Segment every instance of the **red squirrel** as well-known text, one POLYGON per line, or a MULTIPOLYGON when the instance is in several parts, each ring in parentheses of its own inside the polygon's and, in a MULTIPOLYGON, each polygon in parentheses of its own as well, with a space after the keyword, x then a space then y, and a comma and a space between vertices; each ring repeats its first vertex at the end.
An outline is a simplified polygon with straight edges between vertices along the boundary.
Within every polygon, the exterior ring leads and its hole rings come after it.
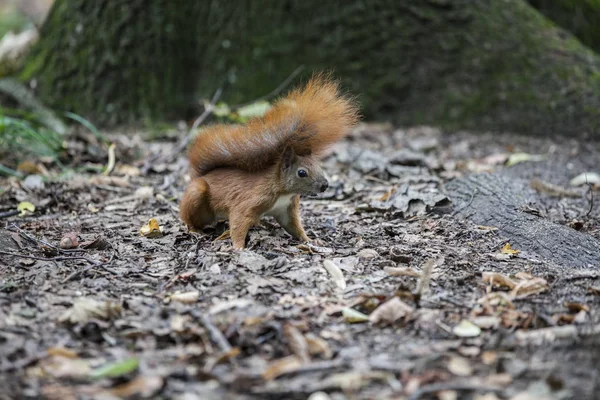
POLYGON ((319 164, 319 159, 330 146, 348 134, 359 119, 358 107, 354 99, 340 92, 339 84, 324 74, 317 74, 312 77, 304 87, 293 90, 285 97, 279 100, 263 117, 253 118, 244 125, 214 125, 201 132, 190 146, 188 152, 191 180, 181 200, 180 213, 182 219, 190 229, 199 229, 221 218, 229 218, 230 234, 235 249, 243 249, 249 228, 258 225, 262 215, 272 215, 291 236, 304 242, 309 241, 301 223, 299 207, 301 195, 314 195, 328 189, 328 181, 319 164))

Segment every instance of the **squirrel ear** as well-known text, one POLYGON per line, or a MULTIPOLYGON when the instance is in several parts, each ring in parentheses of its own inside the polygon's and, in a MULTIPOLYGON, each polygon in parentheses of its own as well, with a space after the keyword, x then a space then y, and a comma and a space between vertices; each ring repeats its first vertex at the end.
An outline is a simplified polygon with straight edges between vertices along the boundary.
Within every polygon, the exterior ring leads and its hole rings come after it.
POLYGON ((282 158, 281 166, 284 171, 289 170, 292 166, 296 157, 294 149, 290 146, 286 146, 283 153, 282 158))

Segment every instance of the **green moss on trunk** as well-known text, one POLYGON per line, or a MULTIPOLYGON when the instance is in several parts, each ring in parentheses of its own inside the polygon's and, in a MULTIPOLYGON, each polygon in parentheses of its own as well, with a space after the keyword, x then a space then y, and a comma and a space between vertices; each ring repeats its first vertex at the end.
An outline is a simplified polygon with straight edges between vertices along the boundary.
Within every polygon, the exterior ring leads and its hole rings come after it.
POLYGON ((202 61, 202 89, 209 94, 216 88, 214 77, 227 77, 236 89, 227 93, 226 99, 233 103, 249 100, 270 91, 299 65, 304 64, 313 69, 332 69, 343 78, 347 87, 359 95, 366 115, 375 118, 389 118, 404 124, 426 123, 458 128, 505 130, 537 134, 598 132, 600 101, 600 64, 598 56, 544 18, 523 0, 488 1, 452 0, 395 1, 379 0, 327 1, 313 0, 292 0, 277 2, 255 0, 251 2, 224 2, 222 12, 230 16, 219 29, 213 50, 202 61))
POLYGON ((542 16, 524 0, 330 0, 174 1, 162 0, 98 1, 58 0, 42 33, 42 39, 24 74, 26 78, 36 78, 42 99, 52 105, 111 122, 151 117, 155 119, 177 115, 193 101, 195 90, 208 97, 226 81, 224 99, 233 104, 251 100, 272 90, 300 65, 307 65, 306 72, 323 69, 333 70, 351 91, 359 95, 366 115, 373 118, 388 118, 403 124, 427 123, 456 128, 504 130, 538 134, 561 133, 598 133, 600 102, 600 58, 542 16))
POLYGON ((36 79, 39 94, 43 101, 55 107, 85 115, 97 122, 106 124, 135 121, 145 118, 159 120, 180 115, 193 101, 195 84, 198 80, 198 20, 207 13, 208 5, 204 2, 186 2, 163 0, 135 0, 121 1, 99 0, 57 0, 54 5, 41 31, 41 40, 35 48, 22 74, 22 79, 36 79))

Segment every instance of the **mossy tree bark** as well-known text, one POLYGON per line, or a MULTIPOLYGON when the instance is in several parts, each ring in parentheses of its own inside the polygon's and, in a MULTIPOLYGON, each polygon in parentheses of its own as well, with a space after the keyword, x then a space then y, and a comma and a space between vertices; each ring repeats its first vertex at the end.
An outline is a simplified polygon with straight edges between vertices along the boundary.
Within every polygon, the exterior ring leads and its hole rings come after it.
POLYGON ((582 43, 596 52, 600 52, 600 2, 597 0, 528 0, 528 2, 544 15, 561 27, 574 34, 582 43))
POLYGON ((194 89, 199 72, 198 24, 209 8, 206 2, 157 0, 116 0, 56 0, 41 31, 41 40, 34 49, 21 76, 24 80, 35 79, 40 97, 47 103, 57 108, 82 114, 98 123, 107 124, 138 121, 145 118, 157 120, 179 116, 193 101, 194 89))
MULTIPOLYGON (((333 68, 351 90, 359 95, 367 116, 392 119, 403 124, 438 124, 454 128, 505 130, 536 134, 563 133, 597 133, 600 120, 600 58, 545 18, 523 0, 488 1, 453 0, 393 1, 379 0, 329 1, 311 0, 276 2, 257 0, 250 2, 228 4, 235 14, 220 30, 221 49, 217 59, 203 59, 203 77, 227 75, 233 79, 238 89, 230 102, 245 100, 267 92, 300 64, 315 68, 333 68)), ((205 92, 214 90, 211 80, 202 79, 205 92)))
POLYGON ((300 65, 307 65, 306 73, 320 69, 333 69, 352 92, 359 94, 367 117, 388 118, 403 124, 433 124, 457 128, 492 129, 538 134, 560 133, 567 134, 598 133, 600 118, 600 58, 541 15, 524 0, 422 0, 344 0, 224 1, 210 0, 195 2, 156 0, 108 1, 58 0, 42 33, 42 39, 24 75, 37 78, 43 99, 76 112, 101 117, 110 109, 114 121, 148 115, 157 118, 176 113, 198 92, 207 98, 226 81, 225 100, 233 104, 250 100, 269 92, 300 65))

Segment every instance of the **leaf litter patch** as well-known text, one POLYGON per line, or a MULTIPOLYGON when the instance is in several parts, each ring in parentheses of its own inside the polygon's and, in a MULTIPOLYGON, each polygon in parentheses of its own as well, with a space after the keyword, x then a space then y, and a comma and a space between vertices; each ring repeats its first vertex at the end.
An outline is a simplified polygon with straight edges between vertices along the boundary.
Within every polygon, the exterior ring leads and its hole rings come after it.
MULTIPOLYGON (((173 144, 148 144, 114 135, 110 168, 100 168, 105 174, 72 173, 67 180, 55 175, 50 164, 43 179, 3 179, 0 200, 0 377, 7 384, 6 395, 54 398, 98 397, 113 398, 298 398, 323 399, 370 398, 459 398, 470 393, 475 399, 584 398, 593 392, 594 351, 598 351, 600 288, 596 271, 566 269, 511 246, 510 238, 499 236, 498 227, 472 224, 454 217, 442 189, 447 180, 480 171, 498 171, 529 180, 541 195, 544 216, 598 238, 599 201, 589 206, 598 151, 579 145, 577 158, 572 155, 572 142, 558 143, 509 135, 444 134, 433 128, 396 129, 386 124, 361 125, 350 140, 337 146, 323 164, 331 177, 330 189, 319 199, 303 199, 302 213, 312 244, 296 243, 271 219, 250 231, 247 251, 233 252, 223 222, 196 233, 188 233, 177 217, 178 202, 187 181, 184 159, 155 166, 147 163, 173 144), (587 173, 589 185, 570 186, 577 173, 587 173), (145 155, 140 161, 126 156, 137 152, 145 155), (574 160, 571 170, 564 170, 565 159, 574 160)), ((83 146, 78 158, 93 160, 83 146)))

